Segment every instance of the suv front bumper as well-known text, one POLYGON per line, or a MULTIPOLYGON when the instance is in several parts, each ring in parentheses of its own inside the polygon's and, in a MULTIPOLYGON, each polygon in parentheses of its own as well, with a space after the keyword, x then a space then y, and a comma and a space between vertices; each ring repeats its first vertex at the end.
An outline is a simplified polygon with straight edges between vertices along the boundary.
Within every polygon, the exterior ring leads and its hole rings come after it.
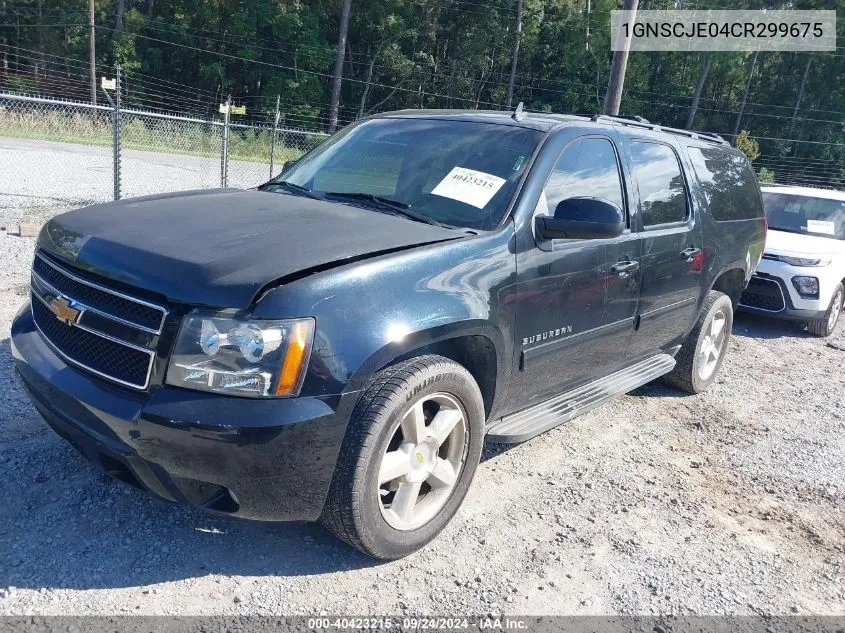
POLYGON ((320 516, 357 392, 331 397, 258 400, 217 395, 163 386, 148 393, 135 393, 66 365, 36 330, 28 304, 19 312, 12 325, 11 347, 17 371, 32 401, 47 423, 102 471, 166 501, 178 501, 229 515, 258 520, 315 520, 320 516))
MULTIPOLYGON (((762 267, 752 277, 748 286, 741 296, 738 307, 744 311, 782 319, 798 321, 812 321, 826 317, 826 308, 821 307, 822 302, 818 299, 807 299, 799 297, 794 289, 789 288, 787 279, 773 272, 763 272, 762 267)), ((802 273, 796 272, 789 275, 790 271, 781 271, 788 279, 802 273)))

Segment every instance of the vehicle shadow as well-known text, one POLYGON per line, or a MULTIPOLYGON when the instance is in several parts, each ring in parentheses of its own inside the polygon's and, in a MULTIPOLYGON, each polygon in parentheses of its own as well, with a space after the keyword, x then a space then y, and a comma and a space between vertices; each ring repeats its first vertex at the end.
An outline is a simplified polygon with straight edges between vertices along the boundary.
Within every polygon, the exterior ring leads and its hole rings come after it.
MULTIPOLYGON (((735 313, 731 336, 736 337, 762 339, 767 340, 788 337, 807 338, 812 336, 793 322, 778 320, 743 312, 735 313)), ((694 395, 679 390, 665 384, 660 378, 632 391, 627 395, 635 397, 688 398, 694 395)))
POLYGON ((5 402, 0 412, 0 496, 4 501, 0 521, 0 587, 93 589, 132 587, 212 575, 261 576, 301 576, 372 567, 380 563, 339 542, 317 523, 259 523, 238 520, 160 501, 103 474, 48 428, 29 402, 14 375, 9 339, 0 340, 0 394, 5 402))
POLYGON ((766 317, 740 311, 735 314, 732 332, 733 336, 763 339, 776 339, 788 337, 793 338, 813 338, 801 325, 796 322, 766 317))
POLYGON ((486 442, 484 445, 480 461, 482 463, 499 456, 516 447, 520 446, 520 443, 500 443, 486 442))

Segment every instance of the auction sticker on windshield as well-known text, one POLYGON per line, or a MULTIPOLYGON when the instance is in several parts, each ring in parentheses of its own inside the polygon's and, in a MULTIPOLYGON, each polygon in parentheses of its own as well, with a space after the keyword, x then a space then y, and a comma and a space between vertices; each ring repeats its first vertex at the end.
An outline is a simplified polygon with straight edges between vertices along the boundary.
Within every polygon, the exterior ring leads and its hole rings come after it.
POLYGON ((836 234, 836 227, 834 222, 830 221, 808 220, 807 223, 807 231, 815 233, 834 235, 836 234))
POLYGON ((456 167, 432 190, 432 194, 452 199, 483 209, 504 184, 506 180, 496 176, 482 172, 461 167, 456 167))

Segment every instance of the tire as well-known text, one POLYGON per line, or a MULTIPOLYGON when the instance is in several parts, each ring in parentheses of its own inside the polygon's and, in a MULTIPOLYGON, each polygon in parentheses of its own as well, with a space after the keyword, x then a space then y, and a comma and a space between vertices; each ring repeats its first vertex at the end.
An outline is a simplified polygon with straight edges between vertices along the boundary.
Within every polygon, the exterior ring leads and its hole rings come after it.
POLYGON ((697 322, 676 356, 676 366, 672 371, 664 376, 664 380, 670 385, 688 393, 696 394, 707 390, 714 382, 724 360, 730 337, 733 320, 733 305, 731 299, 723 293, 716 291, 710 291, 705 300, 697 322), (714 317, 723 323, 714 337, 714 317), (704 356, 704 346, 712 343, 711 352, 704 356))
POLYGON ((436 537, 456 513, 466 495, 480 459, 483 444, 485 413, 481 394, 477 384, 465 368, 444 357, 426 354, 384 369, 375 376, 362 394, 353 411, 321 518, 323 525, 334 535, 362 552, 378 559, 393 560, 406 556, 423 547, 436 537), (380 474, 390 475, 389 463, 408 473, 383 483, 380 474), (452 423, 452 429, 445 441, 438 443, 432 436, 435 425, 445 432, 452 423))
POLYGON ((826 337, 830 335, 835 331, 842 313, 845 302, 845 290, 841 282, 834 291, 834 295, 824 317, 820 319, 812 321, 808 323, 808 331, 812 334, 819 337, 826 337))

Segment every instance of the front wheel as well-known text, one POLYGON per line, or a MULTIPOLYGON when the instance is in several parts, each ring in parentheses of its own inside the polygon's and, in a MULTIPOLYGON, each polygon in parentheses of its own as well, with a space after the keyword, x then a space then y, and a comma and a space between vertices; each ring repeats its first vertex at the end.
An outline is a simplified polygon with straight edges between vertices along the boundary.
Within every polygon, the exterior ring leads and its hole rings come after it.
POLYGON ((733 305, 731 299, 723 293, 716 291, 709 291, 696 324, 676 357, 676 367, 663 378, 669 384, 686 392, 695 394, 703 392, 712 385, 723 362, 727 349, 733 321, 733 305))
POLYGON ((845 303, 845 290, 840 282, 837 287, 830 305, 824 317, 820 319, 812 321, 808 324, 808 331, 815 336, 826 337, 832 334, 835 330, 843 310, 843 303, 845 303))
POLYGON ((321 520, 333 534, 368 555, 387 560, 401 558, 423 547, 441 531, 458 510, 468 489, 479 461, 483 444, 485 414, 481 394, 475 381, 465 368, 443 357, 428 355, 411 359, 386 369, 376 375, 357 403, 352 415, 321 520))

